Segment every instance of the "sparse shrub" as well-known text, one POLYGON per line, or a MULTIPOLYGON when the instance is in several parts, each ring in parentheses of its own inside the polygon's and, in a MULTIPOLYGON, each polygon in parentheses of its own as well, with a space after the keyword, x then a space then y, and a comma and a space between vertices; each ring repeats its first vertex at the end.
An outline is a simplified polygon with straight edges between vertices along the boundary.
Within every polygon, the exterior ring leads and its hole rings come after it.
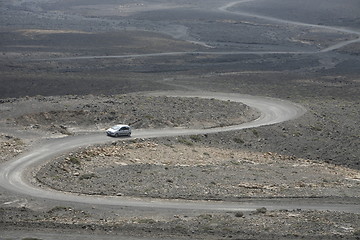
POLYGON ((201 141, 201 137, 198 135, 191 135, 190 138, 192 140, 196 142, 197 142, 201 141))
POLYGON ((353 235, 358 236, 360 236, 360 229, 356 229, 355 231, 354 229, 353 235))
POLYGON ((62 178, 58 175, 54 175, 56 176, 52 176, 52 179, 55 181, 57 181, 61 179, 62 178))
POLYGON ((48 211, 48 213, 52 213, 60 211, 65 211, 69 208, 68 207, 62 206, 56 206, 54 207, 48 211))
POLYGON ((316 131, 322 131, 322 128, 320 126, 316 126, 312 125, 311 127, 310 125, 311 130, 316 131))
POLYGON ((256 129, 252 129, 252 133, 257 137, 259 136, 259 134, 257 130, 256 129))
POLYGON ((74 156, 71 156, 68 161, 72 163, 73 164, 75 164, 80 165, 81 163, 80 159, 74 156))
POLYGON ((19 138, 13 138, 14 143, 17 145, 25 145, 25 143, 19 138))
POLYGON ((180 225, 176 225, 174 228, 175 231, 178 232, 185 233, 189 230, 185 227, 180 225))
POLYGON ((146 115, 143 117, 149 120, 155 119, 154 118, 154 116, 150 115, 146 115))
POLYGON ((239 144, 243 144, 246 142, 240 138, 237 138, 237 137, 233 139, 234 142, 239 144))
POLYGON ((79 180, 90 179, 98 176, 95 175, 97 174, 91 173, 86 173, 88 174, 84 174, 79 177, 79 180))
POLYGON ((193 146, 193 143, 190 141, 186 139, 182 138, 178 139, 178 142, 184 144, 188 146, 193 146))
POLYGON ((256 209, 256 213, 261 214, 265 214, 267 211, 268 210, 264 207, 256 209))
POLYGON ((240 162, 236 160, 231 160, 230 163, 234 165, 240 165, 240 162))
POLYGON ((170 148, 175 148, 175 146, 171 144, 167 143, 164 144, 164 145, 170 148))
POLYGON ((242 212, 237 212, 234 214, 236 215, 234 216, 239 218, 244 216, 244 213, 242 212))
POLYGON ((302 136, 302 133, 298 131, 294 132, 293 135, 294 137, 298 137, 302 136))

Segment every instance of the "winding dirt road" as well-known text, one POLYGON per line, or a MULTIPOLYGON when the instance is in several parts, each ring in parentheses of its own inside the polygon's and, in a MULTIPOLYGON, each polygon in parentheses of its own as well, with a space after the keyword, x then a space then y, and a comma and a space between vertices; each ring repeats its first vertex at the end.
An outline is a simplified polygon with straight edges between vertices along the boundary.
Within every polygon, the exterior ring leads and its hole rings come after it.
MULTIPOLYGON (((32 150, 5 164, 0 166, 0 187, 21 196, 29 197, 42 202, 49 200, 64 203, 92 204, 94 206, 124 206, 136 208, 175 209, 233 211, 253 211, 260 207, 265 207, 270 210, 281 209, 305 209, 331 211, 338 211, 354 213, 360 213, 360 205, 341 203, 324 203, 322 199, 276 199, 246 200, 235 202, 192 201, 178 200, 170 200, 122 197, 89 196, 67 193, 41 188, 34 184, 31 170, 59 155, 80 147, 114 141, 101 132, 95 133, 80 133, 75 136, 47 140, 45 144, 37 146, 32 150)), ((205 92, 155 92, 148 95, 165 95, 169 96, 213 98, 221 100, 229 100, 243 103, 258 110, 261 114, 260 118, 248 123, 221 128, 205 129, 169 129, 157 130, 143 129, 135 130, 132 138, 150 138, 196 134, 202 134, 237 130, 275 124, 294 119, 303 115, 307 111, 302 107, 296 104, 278 99, 236 94, 205 92)), ((234 14, 266 20, 279 23, 312 28, 318 28, 356 35, 355 39, 343 41, 318 51, 298 52, 289 51, 285 52, 268 51, 264 52, 248 52, 244 51, 232 52, 219 52, 214 51, 204 52, 174 52, 109 56, 86 56, 61 58, 41 59, 36 60, 54 61, 90 59, 121 58, 137 58, 167 56, 194 55, 231 55, 252 54, 256 55, 275 54, 319 54, 333 51, 350 44, 360 42, 360 32, 344 28, 310 24, 286 20, 249 13, 231 11, 230 8, 238 4, 252 0, 232 2, 218 9, 229 14, 234 14)), ((63 239, 63 235, 56 239, 63 239)), ((89 239, 88 235, 82 239, 89 239)), ((81 235, 73 238, 81 238, 81 235)), ((51 238, 55 239, 53 234, 51 238)))
MULTIPOLYGON (((96 133, 94 134, 86 134, 58 139, 54 139, 17 159, 6 164, 0 169, 0 186, 12 191, 34 197, 41 198, 73 202, 106 205, 115 205, 141 207, 176 208, 199 209, 211 209, 215 210, 228 209, 247 209, 249 206, 241 206, 237 203, 218 203, 183 201, 173 201, 141 199, 136 199, 121 197, 98 197, 80 196, 72 194, 46 190, 31 184, 29 180, 33 177, 30 174, 30 170, 60 154, 69 151, 78 147, 114 141, 103 133, 96 133)), ((154 92, 147 95, 161 95, 185 97, 215 98, 221 100, 227 100, 244 103, 253 108, 257 109, 262 114, 259 118, 251 122, 242 124, 219 128, 205 129, 143 129, 135 130, 132 138, 153 138, 157 137, 212 133, 250 128, 278 123, 296 118, 304 114, 306 110, 302 107, 296 104, 290 102, 277 99, 244 95, 207 92, 154 92)))
MULTIPOLYGON (((63 153, 70 151, 76 148, 96 144, 104 143, 113 141, 114 139, 107 137, 103 132, 88 134, 81 134, 74 136, 48 140, 48 142, 14 160, 7 163, 2 166, 0 172, 0 186, 8 190, 21 195, 31 196, 32 198, 54 200, 63 202, 82 203, 97 205, 140 207, 164 209, 218 210, 223 210, 227 211, 232 210, 250 211, 264 206, 270 209, 298 209, 296 208, 352 212, 360 212, 359 206, 336 204, 327 204, 306 200, 301 201, 277 200, 268 200, 240 202, 222 202, 200 201, 168 200, 139 198, 135 199, 128 197, 115 197, 89 196, 60 192, 41 188, 31 183, 33 179, 31 172, 35 167, 44 163, 63 153)), ((235 94, 207 92, 153 92, 146 95, 160 95, 186 97, 215 98, 219 100, 241 102, 249 106, 258 110, 261 114, 259 118, 251 122, 221 128, 203 129, 143 129, 135 130, 132 138, 154 138, 158 137, 213 133, 251 128, 283 122, 302 116, 306 111, 303 107, 291 102, 278 99, 245 95, 235 94)))
MULTIPOLYGON (((261 206, 265 206, 270 209, 293 209, 297 208, 353 212, 360 212, 359 206, 342 204, 330 204, 326 205, 307 200, 292 202, 288 200, 272 200, 257 202, 253 201, 246 203, 195 201, 136 199, 124 197, 102 197, 79 195, 48 190, 36 186, 31 183, 32 176, 30 170, 62 153, 67 152, 79 147, 113 141, 113 139, 106 137, 104 133, 94 133, 90 134, 79 134, 75 136, 49 140, 46 143, 14 160, 3 165, 0 170, 0 186, 17 194, 29 196, 36 198, 77 203, 87 203, 97 205, 102 205, 182 209, 241 210, 253 210, 261 206)), ((204 129, 164 129, 160 130, 140 129, 134 131, 133 138, 149 138, 223 132, 274 124, 294 119, 302 115, 307 111, 302 107, 293 103, 277 99, 244 95, 207 92, 155 92, 148 95, 167 95, 185 97, 192 97, 215 98, 221 100, 228 100, 243 103, 258 110, 261 114, 260 118, 248 123, 220 128, 204 129)), ((50 60, 54 61, 63 60, 97 59, 110 58, 137 58, 173 55, 202 55, 209 54, 218 55, 241 54, 310 54, 333 51, 349 44, 360 41, 360 32, 343 28, 303 23, 254 14, 229 10, 234 6, 250 0, 232 2, 221 7, 217 10, 230 14, 252 17, 279 23, 314 28, 319 28, 357 35, 358 38, 341 42, 322 50, 313 52, 218 52, 214 51, 208 52, 174 52, 112 56, 85 56, 61 58, 43 59, 37 60, 50 60)))

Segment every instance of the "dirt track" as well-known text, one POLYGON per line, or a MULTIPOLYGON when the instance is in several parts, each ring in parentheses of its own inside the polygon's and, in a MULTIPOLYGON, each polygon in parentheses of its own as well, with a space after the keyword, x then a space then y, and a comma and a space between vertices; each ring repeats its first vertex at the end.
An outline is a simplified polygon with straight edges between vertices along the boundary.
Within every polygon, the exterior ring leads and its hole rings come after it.
MULTIPOLYGON (((195 136, 182 139, 167 138, 145 143, 170 156, 174 150, 185 152, 186 159, 175 156, 176 161, 186 160, 187 169, 170 164, 166 172, 156 164, 144 165, 140 156, 130 155, 126 166, 109 164, 102 169, 92 169, 89 162, 83 162, 79 170, 76 165, 69 166, 68 173, 58 177, 79 175, 86 169, 96 172, 129 169, 122 177, 134 183, 134 188, 119 183, 103 191, 99 184, 96 193, 143 196, 144 185, 134 180, 149 181, 159 170, 165 177, 152 180, 164 188, 151 192, 152 196, 171 198, 205 198, 230 199, 234 197, 233 186, 244 196, 259 197, 273 194, 277 196, 313 196, 318 203, 340 203, 358 204, 359 136, 359 45, 356 39, 359 28, 357 0, 321 1, 315 6, 312 1, 256 0, 235 5, 213 1, 184 3, 152 1, 143 4, 107 1, 100 5, 96 2, 74 1, 70 4, 64 1, 1 2, 0 69, 1 123, 4 127, 1 136, 2 161, 4 162, 48 138, 62 137, 80 129, 88 132, 105 127, 101 121, 88 121, 87 115, 77 116, 79 108, 70 113, 69 108, 86 99, 78 96, 94 94, 93 101, 83 110, 95 113, 99 110, 97 100, 118 94, 157 90, 190 90, 197 89, 220 92, 242 93, 288 99, 304 106, 309 110, 302 118, 277 125, 239 131, 195 136), (198 190, 192 192, 182 191, 171 194, 172 187, 192 185, 176 176, 189 174, 202 176, 198 190), (19 112, 16 118, 8 117, 17 110, 14 98, 37 95, 54 96, 47 106, 43 96, 25 99, 22 106, 27 110, 19 112), (214 157, 214 164, 201 168, 190 161, 202 151, 202 157, 214 157), (69 57, 76 58, 86 56, 110 56, 105 58, 85 59, 77 61, 31 61, 37 59, 69 57), (230 166, 244 172, 243 178, 234 175, 227 181, 220 175, 230 166), (232 153, 242 164, 226 161, 232 153), (281 181, 270 181, 273 176, 284 177, 281 181), (217 196, 213 189, 227 189, 228 193, 219 191, 217 196), (143 170, 137 179, 134 175, 139 169, 143 170), (294 51, 313 54, 290 54, 294 51), (166 52, 181 52, 174 56, 166 52), (322 174, 312 174, 317 168, 322 174), (209 51, 223 54, 204 54, 209 51), (152 53, 166 53, 156 57, 152 53), (139 159, 138 164, 129 160, 139 159), (93 122, 98 126, 91 128, 93 122)), ((0 195, 2 228, 0 233, 10 239, 19 238, 21 232, 28 237, 48 238, 40 232, 55 232, 61 229, 74 234, 78 231, 139 237, 211 239, 233 238, 246 239, 342 239, 357 239, 359 235, 358 214, 298 210, 294 211, 273 211, 261 208, 252 212, 230 212, 225 214, 211 211, 198 212, 176 211, 162 212, 157 209, 93 208, 87 204, 61 206, 57 201, 40 202, 3 190, 0 195)), ((189 121, 195 125, 212 126, 220 124, 206 112, 212 123, 198 121, 202 116, 193 115, 189 121)), ((184 124, 189 122, 163 102, 158 102, 184 124)), ((68 188, 90 192, 89 185, 79 182, 68 188)), ((157 119, 143 118, 142 122, 148 126, 159 124, 157 119)), ((163 120, 163 126, 175 126, 180 122, 163 120)), ((99 178, 84 180, 94 185, 102 183, 99 178)), ((94 157, 93 164, 106 160, 94 157)), ((151 148, 143 147, 144 152, 151 154, 151 148)), ((221 110, 214 114, 223 120, 221 110)), ((144 111, 134 117, 149 115, 144 111)), ((153 157, 154 164, 163 161, 153 157)), ((199 101, 197 107, 207 109, 199 101)), ((104 117, 113 117, 109 111, 104 117)))

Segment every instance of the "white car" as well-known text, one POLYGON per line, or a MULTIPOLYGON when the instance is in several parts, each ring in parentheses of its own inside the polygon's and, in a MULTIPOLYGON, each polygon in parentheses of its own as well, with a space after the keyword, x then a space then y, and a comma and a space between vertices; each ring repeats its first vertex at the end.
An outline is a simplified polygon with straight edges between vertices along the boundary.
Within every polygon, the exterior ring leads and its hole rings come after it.
POLYGON ((123 136, 131 136, 131 130, 130 126, 126 125, 116 125, 106 130, 107 135, 110 136, 116 137, 123 136))

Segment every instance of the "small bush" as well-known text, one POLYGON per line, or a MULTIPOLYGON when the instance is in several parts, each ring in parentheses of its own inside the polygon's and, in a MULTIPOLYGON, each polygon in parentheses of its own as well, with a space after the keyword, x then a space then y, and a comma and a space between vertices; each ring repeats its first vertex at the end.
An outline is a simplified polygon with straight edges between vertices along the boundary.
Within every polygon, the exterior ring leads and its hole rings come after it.
POLYGON ((13 140, 16 145, 25 145, 25 143, 19 138, 14 138, 13 140))
POLYGON ((268 210, 264 207, 256 209, 256 213, 261 214, 265 214, 267 211, 268 210))
POLYGON ((294 138, 295 137, 299 137, 303 135, 301 132, 297 131, 293 133, 294 138))
POLYGON ((98 176, 95 175, 97 174, 91 173, 86 173, 88 174, 84 174, 79 177, 79 180, 90 179, 98 176))
POLYGON ((235 138, 232 140, 236 143, 240 144, 244 144, 246 142, 240 138, 235 138))
POLYGON ((190 141, 186 139, 182 138, 177 140, 179 141, 178 142, 188 146, 193 146, 193 143, 190 141))
POLYGON ((257 130, 256 129, 252 129, 252 133, 257 137, 259 136, 259 134, 257 130))
POLYGON ((241 164, 239 161, 235 160, 231 160, 230 163, 234 165, 238 165, 237 166, 241 164))
POLYGON ((360 229, 355 229, 357 230, 354 230, 353 234, 356 236, 360 236, 360 229))
POLYGON ((311 130, 316 131, 322 131, 322 127, 320 126, 316 126, 312 125, 311 127, 310 125, 311 130))
POLYGON ((154 118, 154 116, 150 115, 146 115, 143 117, 149 120, 155 119, 154 118))
POLYGON ((69 158, 69 162, 71 162, 73 164, 80 165, 81 163, 80 159, 76 157, 72 156, 69 158))
POLYGON ((242 212, 237 212, 234 214, 236 215, 234 216, 239 218, 244 216, 244 213, 242 212))
POLYGON ((144 219, 139 219, 138 222, 140 224, 152 224, 156 223, 156 221, 152 219, 148 219, 146 218, 144 219))
POLYGON ((56 206, 54 207, 48 211, 48 213, 52 213, 60 211, 65 211, 69 208, 68 207, 62 206, 56 206))
POLYGON ((201 141, 201 137, 198 135, 191 135, 190 138, 192 140, 196 142, 197 142, 201 141))

